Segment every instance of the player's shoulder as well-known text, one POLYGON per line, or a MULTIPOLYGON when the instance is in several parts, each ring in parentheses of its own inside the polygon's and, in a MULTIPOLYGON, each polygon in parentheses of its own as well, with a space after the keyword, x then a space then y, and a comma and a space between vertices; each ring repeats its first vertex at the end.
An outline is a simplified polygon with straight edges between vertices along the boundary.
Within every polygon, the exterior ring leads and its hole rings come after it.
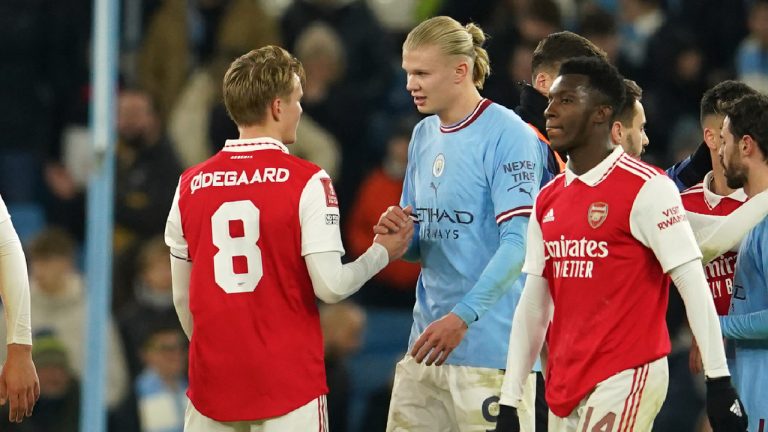
POLYGON ((484 114, 486 122, 494 127, 495 129, 509 133, 523 133, 535 136, 535 134, 529 125, 513 110, 497 103, 494 102, 489 105, 484 114))
POLYGON ((537 201, 540 197, 542 200, 546 199, 553 194, 563 189, 565 185, 565 172, 558 174, 552 179, 543 186, 541 188, 537 197, 537 201))
POLYGON ((698 196, 703 194, 704 192, 704 186, 703 182, 701 182, 697 184, 688 188, 681 192, 681 196, 683 197, 690 196, 698 196))
POLYGON ((637 159, 623 152, 616 161, 616 168, 621 172, 625 173, 632 179, 642 184, 653 180, 654 182, 667 180, 671 181, 666 175, 666 173, 659 167, 637 159))

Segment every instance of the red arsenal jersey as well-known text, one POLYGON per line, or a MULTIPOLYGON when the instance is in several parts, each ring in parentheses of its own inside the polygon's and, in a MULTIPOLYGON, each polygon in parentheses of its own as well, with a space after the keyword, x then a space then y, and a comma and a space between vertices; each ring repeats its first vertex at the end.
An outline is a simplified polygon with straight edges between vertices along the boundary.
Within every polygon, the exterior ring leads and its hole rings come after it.
POLYGON ((286 414, 327 392, 322 338, 314 292, 304 258, 309 253, 343 250, 340 239, 338 205, 330 178, 317 166, 288 154, 282 143, 267 137, 250 140, 230 140, 218 154, 182 174, 166 229, 166 239, 174 256, 192 261, 192 269, 189 287, 189 306, 193 323, 189 357, 189 398, 199 412, 218 421, 252 421, 286 414))
POLYGON ((593 169, 578 177, 568 169, 543 188, 536 200, 535 218, 531 218, 524 272, 546 278, 555 308, 549 330, 549 353, 546 378, 546 397, 551 410, 560 417, 567 417, 574 408, 597 384, 621 371, 648 363, 669 354, 670 346, 665 320, 667 306, 669 279, 666 272, 680 265, 701 257, 674 184, 657 168, 631 158, 618 148, 593 169))
MULTIPOLYGON (((726 196, 720 196, 711 191, 709 187, 713 173, 709 172, 705 177, 703 181, 681 193, 682 202, 687 211, 703 214, 718 216, 726 216, 742 205, 748 198, 741 188, 726 196)), ((737 253, 733 252, 726 252, 704 266, 705 273, 715 304, 718 315, 727 315, 733 290, 733 280, 735 272, 737 253)))

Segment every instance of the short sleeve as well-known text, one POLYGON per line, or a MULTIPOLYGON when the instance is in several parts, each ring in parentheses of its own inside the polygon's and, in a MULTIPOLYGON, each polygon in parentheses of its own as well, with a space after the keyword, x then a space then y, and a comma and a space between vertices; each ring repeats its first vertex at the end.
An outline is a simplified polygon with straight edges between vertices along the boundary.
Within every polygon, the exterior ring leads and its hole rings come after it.
POLYGON ((545 258, 543 236, 539 221, 536 216, 536 206, 534 205, 533 211, 528 223, 526 246, 526 252, 525 261, 522 270, 524 273, 537 276, 543 276, 545 264, 545 258))
POLYGON ((538 139, 530 128, 522 122, 514 122, 503 130, 493 152, 492 158, 486 160, 484 168, 491 187, 492 198, 497 225, 515 216, 530 216, 535 197, 538 193, 542 178, 543 162, 539 148, 539 143, 538 139))
POLYGON ((653 251, 664 272, 668 271, 684 263, 701 258, 701 254, 685 212, 678 190, 674 183, 666 175, 657 175, 648 180, 641 188, 633 205, 630 216, 630 227, 632 234, 635 238, 653 251))
POLYGON ((165 235, 165 243, 169 246, 171 255, 177 258, 189 261, 188 245, 184 236, 180 211, 179 207, 180 183, 177 186, 168 218, 166 222, 165 235))
POLYGON ((307 182, 301 195, 299 206, 299 215, 301 227, 302 256, 314 253, 336 251, 344 254, 339 225, 340 223, 338 201, 330 178, 325 171, 320 170, 307 182))

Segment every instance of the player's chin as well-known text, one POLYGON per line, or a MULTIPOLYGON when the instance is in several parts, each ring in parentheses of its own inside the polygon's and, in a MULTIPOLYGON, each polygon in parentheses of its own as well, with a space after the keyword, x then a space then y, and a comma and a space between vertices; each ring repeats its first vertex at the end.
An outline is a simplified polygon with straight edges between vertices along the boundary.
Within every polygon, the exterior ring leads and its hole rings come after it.
POLYGON ((420 114, 434 114, 435 110, 430 107, 429 105, 425 104, 417 104, 416 107, 420 114))
POLYGON ((565 140, 560 137, 551 137, 549 138, 550 142, 550 147, 554 150, 560 152, 565 152, 568 147, 569 141, 565 140))

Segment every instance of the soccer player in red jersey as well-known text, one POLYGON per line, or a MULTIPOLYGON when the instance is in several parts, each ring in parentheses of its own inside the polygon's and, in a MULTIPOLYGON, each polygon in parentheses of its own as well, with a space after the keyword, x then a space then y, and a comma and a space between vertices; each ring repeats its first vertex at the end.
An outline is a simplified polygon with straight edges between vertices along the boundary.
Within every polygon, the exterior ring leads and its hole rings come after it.
POLYGON ((513 323, 497 432, 520 431, 516 412, 525 379, 549 329, 549 354, 546 376, 546 397, 551 410, 549 431, 649 431, 666 395, 668 380, 666 356, 671 348, 665 322, 670 277, 674 280, 686 305, 693 334, 700 343, 707 382, 707 409, 714 431, 745 431, 747 422, 743 407, 731 384, 714 306, 707 291, 698 248, 675 186, 662 170, 634 159, 610 141, 610 127, 625 96, 623 77, 604 60, 579 58, 564 62, 550 92, 546 112, 548 136, 554 149, 568 153, 569 161, 566 171, 543 188, 537 199, 529 225, 525 266, 527 280, 513 323))
MULTIPOLYGON (((746 201, 747 197, 742 189, 732 189, 728 187, 722 166, 719 162, 718 151, 722 144, 721 133, 724 117, 723 108, 744 96, 757 92, 744 83, 728 80, 718 84, 704 93, 700 105, 700 120, 703 132, 703 139, 709 150, 713 160, 712 169, 705 177, 702 182, 681 193, 682 202, 686 211, 715 216, 726 216, 738 208, 746 201)), ((737 253, 730 251, 716 257, 712 262, 705 264, 705 273, 718 315, 727 315, 733 290, 733 282, 737 253)), ((689 364, 693 373, 700 373, 702 366, 698 349, 694 341, 690 354, 689 364)))
POLYGON ((188 404, 185 419, 185 432, 286 431, 327 431, 326 386, 322 338, 316 301, 336 302, 357 291, 364 282, 405 252, 413 232, 413 223, 407 220, 398 234, 376 236, 370 248, 355 261, 342 266, 343 245, 340 238, 338 201, 330 177, 318 166, 290 155, 285 144, 293 143, 302 111, 300 102, 304 72, 300 63, 284 49, 267 45, 233 61, 223 80, 224 105, 241 133, 238 140, 228 140, 220 152, 182 174, 167 222, 165 238, 171 250, 174 302, 184 330, 190 339, 188 404))

